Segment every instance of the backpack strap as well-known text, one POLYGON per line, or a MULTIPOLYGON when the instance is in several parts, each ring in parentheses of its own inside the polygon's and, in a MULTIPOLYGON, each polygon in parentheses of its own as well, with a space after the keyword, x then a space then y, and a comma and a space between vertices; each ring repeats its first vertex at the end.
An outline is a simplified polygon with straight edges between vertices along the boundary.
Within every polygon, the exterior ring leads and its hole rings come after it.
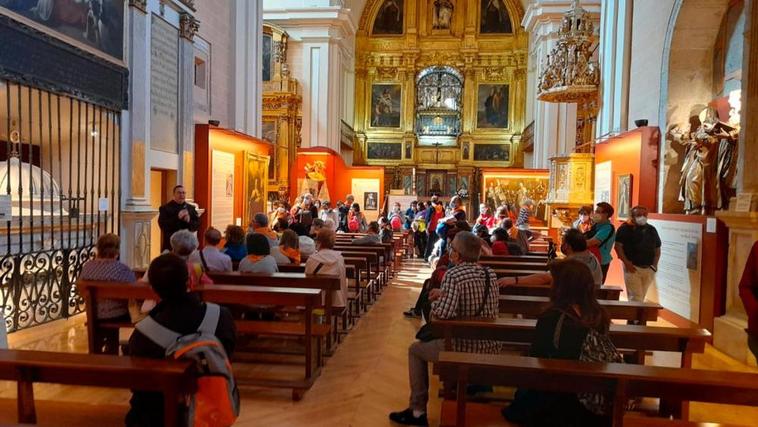
POLYGON ((135 325, 136 329, 157 345, 166 350, 181 337, 181 335, 170 329, 162 325, 149 315, 135 325))
POLYGON ((199 255, 203 269, 203 273, 211 270, 209 269, 205 258, 203 252, 203 250, 198 250, 199 255))
POLYGON ((319 263, 315 269, 311 274, 316 275, 322 269, 324 265, 323 263, 319 263))
POLYGON ((210 303, 206 303, 206 311, 203 320, 198 328, 198 332, 209 335, 214 335, 217 327, 220 316, 220 306, 216 304, 210 303))
POLYGON ((485 285, 484 296, 480 306, 476 312, 475 317, 480 317, 482 314, 487 302, 489 296, 491 283, 490 280, 490 270, 488 266, 483 268, 485 275, 485 285))

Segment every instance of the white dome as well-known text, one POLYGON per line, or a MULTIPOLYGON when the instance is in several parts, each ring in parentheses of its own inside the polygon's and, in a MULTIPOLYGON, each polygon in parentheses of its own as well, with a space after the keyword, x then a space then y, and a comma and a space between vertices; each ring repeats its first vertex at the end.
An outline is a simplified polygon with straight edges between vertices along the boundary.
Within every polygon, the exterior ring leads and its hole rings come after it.
POLYGON ((25 218, 30 216, 47 215, 55 216, 68 215, 68 211, 61 206, 61 194, 59 186, 48 172, 34 165, 22 161, 17 157, 13 156, 9 159, 4 161, 0 160, 0 195, 6 195, 10 194, 12 206, 12 216, 25 218), (20 181, 23 193, 23 200, 19 192, 19 181, 20 181))
POLYGON ((13 201, 19 201, 21 198, 19 194, 19 179, 23 192, 24 201, 32 198, 36 200, 50 200, 52 195, 53 201, 60 201, 60 188, 49 173, 38 167, 25 162, 21 162, 19 158, 12 157, 8 160, 4 161, 0 161, 0 194, 10 194, 13 201), (10 181, 10 193, 8 193, 8 185, 10 181))

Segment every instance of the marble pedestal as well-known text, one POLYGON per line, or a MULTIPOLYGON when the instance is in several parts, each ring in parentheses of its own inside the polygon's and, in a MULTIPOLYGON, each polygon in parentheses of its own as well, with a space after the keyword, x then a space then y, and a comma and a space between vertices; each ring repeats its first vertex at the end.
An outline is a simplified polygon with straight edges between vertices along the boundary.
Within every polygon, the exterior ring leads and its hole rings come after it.
POLYGON ((756 366, 756 361, 747 345, 747 335, 745 331, 747 324, 747 316, 738 293, 738 287, 748 255, 753 244, 758 238, 758 212, 740 212, 726 211, 715 214, 729 227, 729 246, 726 299, 726 313, 714 320, 713 343, 714 347, 743 363, 756 366))

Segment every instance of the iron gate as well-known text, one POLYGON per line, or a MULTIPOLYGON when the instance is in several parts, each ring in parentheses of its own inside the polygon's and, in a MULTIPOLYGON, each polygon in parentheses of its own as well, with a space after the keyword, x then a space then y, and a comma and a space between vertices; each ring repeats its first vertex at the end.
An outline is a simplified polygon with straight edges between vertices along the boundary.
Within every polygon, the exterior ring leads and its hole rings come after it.
POLYGON ((118 221, 120 161, 120 113, 84 101, 0 79, 0 231, 0 305, 9 332, 68 317, 84 310, 83 299, 78 295, 75 283, 82 265, 94 255, 94 246, 100 234, 111 232, 118 233, 118 221))

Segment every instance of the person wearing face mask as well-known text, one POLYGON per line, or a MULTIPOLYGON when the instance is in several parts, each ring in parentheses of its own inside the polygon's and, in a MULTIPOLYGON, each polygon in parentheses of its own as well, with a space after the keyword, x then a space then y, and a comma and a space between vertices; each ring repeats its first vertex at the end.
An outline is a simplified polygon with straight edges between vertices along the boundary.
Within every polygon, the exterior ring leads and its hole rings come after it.
POLYGON ((572 224, 572 228, 578 230, 582 233, 587 233, 593 227, 593 222, 591 218, 592 212, 592 205, 588 206, 584 206, 580 208, 578 213, 579 215, 578 219, 572 224))
POLYGON ((648 209, 643 206, 636 206, 632 209, 630 219, 619 227, 615 243, 615 249, 624 266, 624 279, 629 301, 644 302, 647 291, 655 282, 655 277, 661 253, 661 241, 655 227, 647 223, 648 209))
POLYGON ((611 250, 614 246, 615 234, 615 227, 611 224, 610 219, 613 215, 614 211, 613 207, 608 202, 601 202, 596 205, 595 213, 592 216, 593 225, 590 231, 585 234, 589 250, 596 256, 600 262, 603 275, 603 284, 605 283, 609 267, 612 260, 611 250))

